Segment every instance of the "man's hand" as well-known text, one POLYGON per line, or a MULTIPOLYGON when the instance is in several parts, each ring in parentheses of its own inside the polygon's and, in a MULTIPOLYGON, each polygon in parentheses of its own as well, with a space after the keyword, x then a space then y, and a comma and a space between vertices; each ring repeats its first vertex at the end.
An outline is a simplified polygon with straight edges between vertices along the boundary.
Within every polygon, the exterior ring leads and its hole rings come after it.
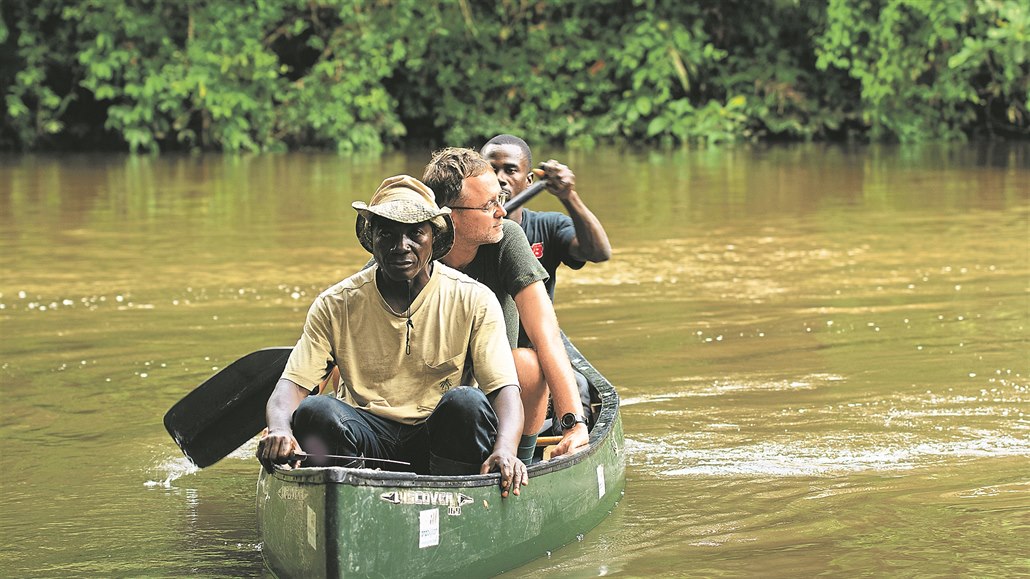
MULTIPOLYGON (((298 453, 303 452, 290 430, 270 430, 260 439, 256 455, 259 460, 268 473, 273 472, 273 465, 279 465, 289 463, 291 457, 298 453)), ((290 465, 292 469, 300 465, 300 460, 295 460, 290 465)))
POLYGON ((543 178, 547 180, 547 190, 562 200, 568 200, 569 196, 575 189, 575 175, 567 166, 555 160, 551 159, 544 163, 540 166, 544 173, 543 178))
POLYGON ((528 474, 525 464, 509 451, 500 451, 495 449, 481 467, 480 474, 486 474, 495 470, 499 471, 501 476, 500 485, 502 498, 508 497, 509 491, 516 496, 520 494, 520 487, 528 485, 528 474))
POLYGON ((574 427, 564 432, 562 439, 556 446, 551 455, 553 457, 573 452, 589 444, 589 435, 586 425, 578 422, 574 427))

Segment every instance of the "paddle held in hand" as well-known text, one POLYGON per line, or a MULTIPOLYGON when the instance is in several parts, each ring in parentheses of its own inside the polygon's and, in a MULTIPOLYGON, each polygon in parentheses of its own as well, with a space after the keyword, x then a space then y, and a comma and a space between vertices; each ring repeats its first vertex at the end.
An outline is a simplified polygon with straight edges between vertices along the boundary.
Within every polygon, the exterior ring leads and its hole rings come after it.
POLYGON ((266 426, 265 413, 266 404, 284 369, 292 348, 288 347, 277 347, 255 351, 235 361, 212 376, 173 406, 164 416, 165 427, 185 455, 201 469, 217 462, 258 434, 266 426))

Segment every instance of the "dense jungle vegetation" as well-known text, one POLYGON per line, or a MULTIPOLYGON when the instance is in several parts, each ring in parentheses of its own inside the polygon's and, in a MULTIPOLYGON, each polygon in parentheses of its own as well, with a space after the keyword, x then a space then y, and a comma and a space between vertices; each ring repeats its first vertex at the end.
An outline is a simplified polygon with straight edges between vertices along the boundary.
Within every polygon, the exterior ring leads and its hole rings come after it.
POLYGON ((2 0, 0 27, 0 90, 4 98, 0 145, 4 150, 187 150, 260 151, 311 147, 349 152, 372 152, 408 143, 476 146, 497 132, 516 132, 531 140, 579 146, 613 142, 665 145, 755 140, 860 140, 901 141, 1030 136, 1030 8, 1024 0, 666 0, 253 0, 2 0))

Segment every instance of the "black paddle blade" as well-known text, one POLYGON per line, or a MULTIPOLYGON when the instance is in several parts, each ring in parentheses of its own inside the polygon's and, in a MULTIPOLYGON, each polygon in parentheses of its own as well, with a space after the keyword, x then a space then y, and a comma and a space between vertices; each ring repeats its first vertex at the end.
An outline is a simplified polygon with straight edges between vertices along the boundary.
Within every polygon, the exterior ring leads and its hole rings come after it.
POLYGON ((246 355, 215 374, 173 406, 164 416, 164 426, 185 455, 201 469, 214 464, 258 434, 266 426, 265 411, 266 403, 280 378, 292 349, 288 346, 258 350, 246 355))

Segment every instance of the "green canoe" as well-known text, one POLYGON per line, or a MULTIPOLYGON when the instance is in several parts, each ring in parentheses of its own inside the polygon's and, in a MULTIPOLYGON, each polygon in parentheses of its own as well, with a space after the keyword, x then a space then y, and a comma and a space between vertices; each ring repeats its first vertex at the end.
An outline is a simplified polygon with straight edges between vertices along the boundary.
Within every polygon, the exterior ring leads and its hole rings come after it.
POLYGON ((263 544, 262 553, 266 566, 279 577, 340 577, 347 576, 402 577, 440 576, 461 577, 494 575, 525 563, 573 541, 603 520, 622 498, 625 482, 623 435, 618 396, 612 386, 566 338, 566 347, 573 366, 589 380, 594 417, 588 449, 530 466, 530 483, 519 495, 501 499, 498 475, 438 476, 336 467, 308 468, 261 473, 257 487, 257 509, 263 544))

